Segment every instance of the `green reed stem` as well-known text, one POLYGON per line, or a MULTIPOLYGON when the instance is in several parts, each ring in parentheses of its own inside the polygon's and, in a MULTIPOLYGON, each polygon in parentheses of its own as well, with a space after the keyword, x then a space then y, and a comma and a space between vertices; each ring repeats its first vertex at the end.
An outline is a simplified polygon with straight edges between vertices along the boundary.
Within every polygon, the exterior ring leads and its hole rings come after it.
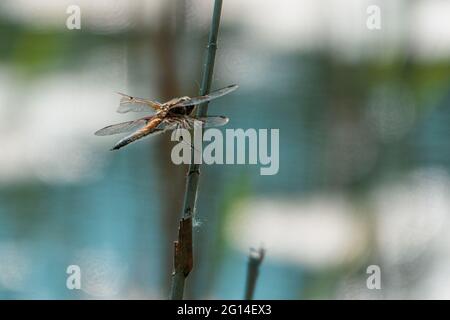
MULTIPOLYGON (((178 240, 175 244, 174 263, 174 271, 172 275, 172 282, 170 298, 175 300, 179 300, 183 299, 185 283, 187 277, 193 266, 192 247, 192 220, 195 213, 198 190, 198 185, 200 173, 200 165, 191 161, 188 172, 186 183, 186 188, 184 200, 184 205, 180 224, 178 240)), ((222 5, 222 0, 215 0, 207 50, 207 56, 203 71, 201 86, 200 91, 200 95, 204 95, 209 93, 211 85, 214 66, 220 20, 222 5)), ((204 103, 198 106, 197 116, 202 117, 207 115, 208 103, 204 103)))

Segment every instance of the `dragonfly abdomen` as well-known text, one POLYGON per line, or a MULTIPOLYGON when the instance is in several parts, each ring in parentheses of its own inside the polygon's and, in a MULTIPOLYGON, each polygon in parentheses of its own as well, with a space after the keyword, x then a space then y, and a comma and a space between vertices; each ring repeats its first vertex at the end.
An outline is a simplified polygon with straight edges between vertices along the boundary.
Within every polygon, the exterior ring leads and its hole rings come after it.
POLYGON ((146 126, 132 134, 124 138, 117 142, 111 150, 117 150, 139 139, 144 137, 153 132, 158 125, 162 122, 162 118, 156 117, 151 120, 150 120, 146 126))

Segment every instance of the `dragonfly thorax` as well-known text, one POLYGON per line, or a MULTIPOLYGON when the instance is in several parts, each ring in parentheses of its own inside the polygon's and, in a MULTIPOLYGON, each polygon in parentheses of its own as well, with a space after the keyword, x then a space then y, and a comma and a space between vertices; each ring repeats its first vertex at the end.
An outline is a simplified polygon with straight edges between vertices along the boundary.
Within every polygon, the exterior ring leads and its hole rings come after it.
POLYGON ((162 106, 160 110, 157 111, 156 115, 161 116, 159 117, 164 117, 168 114, 170 107, 171 106, 164 106, 166 105, 162 106))
POLYGON ((175 98, 168 101, 169 102, 164 103, 164 106, 170 107, 169 108, 186 101, 190 100, 191 98, 187 96, 182 96, 184 97, 175 98))

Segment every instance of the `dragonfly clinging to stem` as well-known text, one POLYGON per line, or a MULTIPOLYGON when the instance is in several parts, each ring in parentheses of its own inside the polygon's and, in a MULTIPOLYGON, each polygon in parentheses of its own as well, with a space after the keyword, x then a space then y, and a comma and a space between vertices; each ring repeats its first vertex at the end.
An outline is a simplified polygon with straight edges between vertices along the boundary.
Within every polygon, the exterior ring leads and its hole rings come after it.
POLYGON ((200 121, 204 127, 208 127, 221 126, 226 124, 229 119, 223 116, 192 117, 191 113, 196 105, 210 101, 223 96, 237 89, 238 85, 231 85, 212 92, 206 95, 191 98, 186 96, 172 99, 164 103, 161 103, 120 93, 122 97, 117 112, 121 113, 149 111, 153 112, 153 114, 136 120, 110 125, 95 132, 95 135, 102 136, 131 132, 131 134, 118 141, 111 150, 117 150, 131 143, 148 135, 160 133, 170 130, 183 129, 192 129, 195 121, 200 121))

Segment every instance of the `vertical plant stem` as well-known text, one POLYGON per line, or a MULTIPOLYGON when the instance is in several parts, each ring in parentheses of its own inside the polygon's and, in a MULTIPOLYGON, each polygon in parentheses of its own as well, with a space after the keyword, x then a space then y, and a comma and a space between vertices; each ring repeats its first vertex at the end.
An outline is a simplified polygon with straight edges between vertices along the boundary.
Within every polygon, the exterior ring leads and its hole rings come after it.
MULTIPOLYGON (((193 266, 192 231, 192 220, 195 213, 198 190, 198 185, 200 173, 200 165, 194 163, 192 155, 186 182, 186 187, 183 210, 179 228, 178 240, 174 244, 174 270, 172 276, 172 282, 170 298, 173 300, 179 300, 183 299, 185 281, 193 266)), ((217 40, 219 28, 222 4, 222 0, 215 0, 211 27, 207 49, 207 56, 203 71, 200 93, 201 96, 209 93, 211 85, 215 59, 215 55, 217 48, 217 40)), ((206 116, 207 112, 208 103, 198 105, 197 116, 206 116)))
POLYGON ((247 275, 245 292, 244 299, 247 300, 252 300, 253 298, 257 280, 259 272, 259 268, 263 260, 265 253, 264 249, 261 248, 258 250, 251 249, 249 256, 247 275))

